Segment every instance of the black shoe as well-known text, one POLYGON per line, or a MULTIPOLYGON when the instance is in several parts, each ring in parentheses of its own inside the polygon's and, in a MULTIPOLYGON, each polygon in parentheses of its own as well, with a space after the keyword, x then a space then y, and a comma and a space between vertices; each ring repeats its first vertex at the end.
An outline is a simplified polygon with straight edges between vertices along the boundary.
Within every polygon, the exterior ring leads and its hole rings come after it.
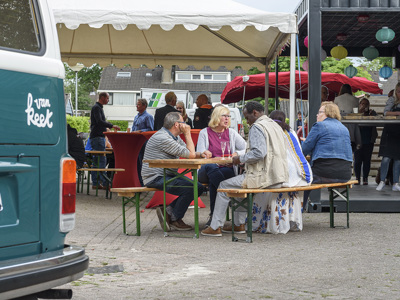
POLYGON ((365 178, 363 180, 363 185, 368 185, 368 180, 369 179, 365 178))
POLYGON ((204 228, 205 229, 209 227, 212 221, 212 215, 210 214, 204 228))
POLYGON ((360 185, 361 180, 359 179, 361 178, 357 178, 355 179, 359 182, 354 184, 355 185, 360 185))
MULTIPOLYGON (((163 210, 159 207, 157 207, 156 210, 157 215, 160 223, 160 225, 163 231, 164 231, 164 217, 163 210)), ((168 213, 166 211, 166 231, 169 232, 170 230, 169 222, 170 224, 170 222, 168 213)))

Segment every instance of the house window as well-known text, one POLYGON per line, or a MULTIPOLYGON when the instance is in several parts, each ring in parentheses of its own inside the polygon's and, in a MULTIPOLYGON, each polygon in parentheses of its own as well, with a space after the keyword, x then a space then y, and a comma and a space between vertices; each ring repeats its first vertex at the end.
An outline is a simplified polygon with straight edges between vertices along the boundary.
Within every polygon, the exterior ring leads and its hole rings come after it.
POLYGON ((211 83, 209 82, 218 83, 226 83, 230 81, 231 81, 231 73, 229 72, 211 72, 191 71, 176 71, 175 74, 175 81, 178 82, 206 82, 211 83))
POLYGON ((131 72, 118 72, 116 76, 118 78, 131 78, 131 72))
POLYGON ((121 105, 123 106, 128 105, 132 106, 135 105, 135 94, 133 93, 115 93, 114 91, 113 96, 113 105, 121 105))

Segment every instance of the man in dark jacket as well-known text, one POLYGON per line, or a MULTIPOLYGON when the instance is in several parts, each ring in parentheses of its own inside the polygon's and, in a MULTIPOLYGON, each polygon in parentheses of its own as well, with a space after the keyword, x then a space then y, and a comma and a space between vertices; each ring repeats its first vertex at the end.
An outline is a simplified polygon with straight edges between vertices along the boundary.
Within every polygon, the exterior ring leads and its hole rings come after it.
POLYGON ((208 104, 208 97, 204 94, 202 94, 197 97, 196 102, 197 108, 194 115, 193 125, 194 129, 202 129, 208 126, 209 120, 210 122, 211 114, 213 109, 212 105, 208 104))
MULTIPOLYGON (((91 118, 90 116, 91 124, 90 140, 91 142, 92 150, 105 151, 105 136, 103 132, 107 131, 107 128, 115 128, 120 131, 120 127, 112 124, 106 121, 103 109, 103 105, 108 104, 109 100, 109 94, 105 92, 99 93, 99 99, 91 109, 91 118)), ((107 182, 106 179, 101 176, 100 177, 103 183, 103 185, 97 182, 97 172, 92 172, 92 188, 95 189, 97 185, 99 189, 106 189, 107 182)), ((95 158, 95 162, 99 158, 99 168, 105 168, 106 164, 106 156, 100 156, 95 158)))
POLYGON ((164 119, 167 114, 171 112, 179 112, 179 111, 175 109, 175 106, 177 101, 177 97, 174 92, 169 92, 165 95, 165 99, 166 105, 163 107, 156 109, 154 120, 154 131, 158 131, 159 130, 163 127, 164 119))

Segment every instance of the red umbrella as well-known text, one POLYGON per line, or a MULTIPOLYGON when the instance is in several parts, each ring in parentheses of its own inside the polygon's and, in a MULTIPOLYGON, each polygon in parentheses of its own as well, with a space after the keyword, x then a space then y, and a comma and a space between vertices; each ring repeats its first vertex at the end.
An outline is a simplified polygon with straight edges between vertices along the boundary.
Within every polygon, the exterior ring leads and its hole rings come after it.
MULTIPOLYGON (((221 96, 221 102, 225 104, 237 102, 243 99, 244 86, 246 86, 244 99, 246 100, 258 97, 264 97, 265 91, 265 74, 258 74, 254 75, 249 75, 249 79, 247 82, 243 82, 242 76, 237 76, 230 82, 226 86, 221 96)), ((341 86, 346 83, 351 85, 353 93, 361 90, 368 93, 375 94, 382 94, 382 90, 377 83, 368 80, 364 78, 358 77, 348 78, 345 74, 331 73, 327 73, 321 72, 321 84, 326 86, 329 91, 329 100, 333 100, 339 93, 341 86)), ((299 83, 299 72, 296 71, 295 79, 296 85, 296 98, 300 98, 300 93, 303 99, 308 99, 308 73, 303 71, 301 74, 301 87, 299 83)), ((279 72, 278 83, 279 97, 289 99, 290 83, 290 72, 279 72)), ((269 73, 269 97, 274 99, 275 95, 276 78, 275 73, 269 73)))

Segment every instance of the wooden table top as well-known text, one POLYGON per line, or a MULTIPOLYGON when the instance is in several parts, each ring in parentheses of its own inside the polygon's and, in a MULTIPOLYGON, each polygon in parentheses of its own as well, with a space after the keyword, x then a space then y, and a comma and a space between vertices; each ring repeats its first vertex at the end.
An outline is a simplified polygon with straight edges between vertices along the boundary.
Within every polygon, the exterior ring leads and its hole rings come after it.
POLYGON ((202 165, 209 164, 213 164, 213 163, 222 165, 227 164, 232 164, 232 157, 226 157, 222 158, 220 157, 216 157, 214 158, 206 159, 202 158, 190 159, 158 159, 144 160, 143 162, 149 163, 149 167, 156 168, 172 168, 195 169, 200 169, 202 165))
POLYGON ((112 152, 113 151, 108 151, 92 150, 86 150, 85 153, 96 155, 102 155, 111 154, 112 152))

